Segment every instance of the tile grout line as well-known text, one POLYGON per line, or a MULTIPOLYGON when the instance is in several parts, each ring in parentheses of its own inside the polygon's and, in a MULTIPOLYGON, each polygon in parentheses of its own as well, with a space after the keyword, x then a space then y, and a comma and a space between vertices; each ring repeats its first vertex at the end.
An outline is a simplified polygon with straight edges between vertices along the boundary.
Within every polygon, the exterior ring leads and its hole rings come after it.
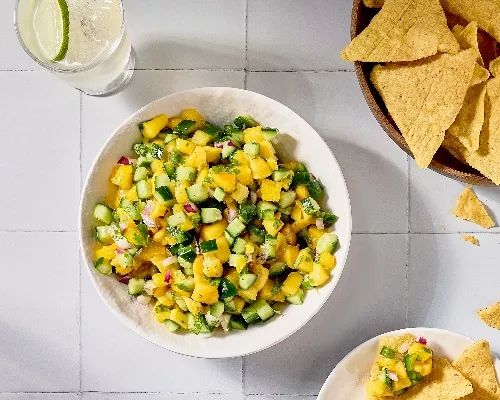
MULTIPOLYGON (((80 397, 82 392, 82 273, 81 275, 82 267, 82 257, 81 259, 79 250, 78 249, 78 264, 79 268, 78 279, 78 296, 79 300, 78 319, 78 346, 79 368, 79 391, 80 397)), ((83 172, 82 164, 83 166, 82 155, 82 145, 83 141, 82 134, 82 113, 83 97, 82 92, 80 92, 79 105, 79 177, 80 189, 79 191, 81 196, 83 180, 83 172)))
POLYGON ((244 80, 243 84, 245 91, 247 88, 248 77, 249 71, 248 48, 248 33, 249 29, 248 29, 249 0, 246 0, 245 3, 245 61, 244 76, 244 80))
POLYGON ((411 221, 411 162, 410 157, 411 156, 407 155, 407 228, 408 234, 406 238, 406 251, 405 282, 406 286, 405 291, 406 296, 405 301, 405 327, 408 328, 409 320, 409 292, 410 284, 409 280, 410 272, 410 255, 411 221))

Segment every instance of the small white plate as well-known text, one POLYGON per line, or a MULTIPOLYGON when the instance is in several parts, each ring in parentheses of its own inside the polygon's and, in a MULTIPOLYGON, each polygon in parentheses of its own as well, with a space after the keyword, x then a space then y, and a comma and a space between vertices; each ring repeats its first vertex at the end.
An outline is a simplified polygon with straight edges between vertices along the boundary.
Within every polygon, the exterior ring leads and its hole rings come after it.
MULTIPOLYGON (((350 352, 333 370, 324 384, 318 396, 318 400, 366 400, 365 384, 369 376, 369 372, 373 363, 379 340, 381 336, 396 335, 401 335, 405 333, 410 333, 417 337, 423 337, 427 339, 429 346, 437 356, 446 358, 451 361, 455 360, 475 340, 446 330, 430 328, 410 328, 390 332, 371 339, 362 344, 350 352)), ((500 376, 500 361, 495 358, 494 361, 497 377, 500 376)))
POLYGON ((94 162, 84 187, 80 206, 79 229, 82 256, 93 283, 104 302, 127 327, 148 340, 164 348, 187 355, 208 358, 220 358, 241 356, 265 349, 285 339, 307 323, 319 310, 335 288, 345 265, 351 237, 351 212, 348 191, 340 168, 332 152, 316 131, 303 119, 283 104, 262 95, 249 91, 231 88, 200 88, 169 95, 148 104, 121 124, 104 145, 94 162), (233 331, 227 335, 215 334, 211 336, 188 334, 171 334, 163 325, 156 322, 149 308, 140 304, 128 295, 125 285, 121 284, 112 276, 104 276, 97 273, 93 265, 93 250, 95 245, 93 209, 106 195, 111 170, 121 156, 131 154, 132 145, 140 139, 138 123, 162 113, 172 116, 186 108, 196 108, 211 122, 222 125, 242 114, 249 114, 266 125, 278 128, 281 132, 276 141, 276 149, 282 160, 293 159, 303 161, 311 171, 324 185, 326 194, 325 205, 340 218, 334 227, 340 242, 340 247, 336 253, 337 265, 329 282, 318 290, 309 291, 303 305, 286 307, 283 314, 264 324, 257 324, 244 331, 233 331))

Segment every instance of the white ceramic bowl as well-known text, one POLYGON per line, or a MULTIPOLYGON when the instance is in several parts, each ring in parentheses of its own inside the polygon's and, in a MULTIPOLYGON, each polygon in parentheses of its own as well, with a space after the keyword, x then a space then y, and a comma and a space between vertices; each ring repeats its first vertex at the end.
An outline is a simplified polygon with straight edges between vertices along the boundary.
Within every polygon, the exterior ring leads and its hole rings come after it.
MULTIPOLYGON (((378 336, 367 341, 350 352, 333 370, 325 382, 318 396, 318 400, 366 400, 365 386, 376 352, 380 336, 395 335, 401 335, 405 333, 410 333, 417 337, 422 337, 426 338, 435 355, 446 358, 451 361, 455 360, 475 340, 447 330, 431 328, 410 328, 391 332, 378 336)), ((500 377, 500 361, 494 358, 494 366, 498 377, 500 377)))
POLYGON ((147 105, 127 119, 110 137, 95 160, 85 184, 80 207, 79 230, 82 255, 93 283, 104 302, 125 325, 148 340, 164 348, 187 355, 208 358, 236 357, 265 349, 285 339, 301 327, 315 315, 333 291, 340 277, 345 264, 351 237, 351 214, 349 198, 345 182, 339 166, 327 145, 308 123, 284 105, 257 93, 233 88, 201 88, 173 94, 157 100, 147 105), (103 199, 107 190, 110 172, 120 156, 131 154, 131 145, 141 139, 137 124, 162 113, 172 116, 178 114, 182 109, 195 107, 211 122, 222 125, 231 121, 238 115, 249 114, 265 125, 278 128, 282 133, 276 141, 277 152, 284 159, 293 158, 304 162, 310 170, 323 184, 328 195, 326 204, 339 218, 336 227, 341 246, 337 253, 337 264, 330 282, 320 289, 309 291, 303 306, 288 306, 283 313, 264 324, 257 324, 244 331, 233 331, 226 335, 216 334, 210 336, 187 334, 172 334, 155 321, 149 309, 135 301, 127 293, 127 288, 112 276, 101 276, 93 266, 93 249, 94 245, 93 230, 95 223, 92 215, 95 204, 103 199))

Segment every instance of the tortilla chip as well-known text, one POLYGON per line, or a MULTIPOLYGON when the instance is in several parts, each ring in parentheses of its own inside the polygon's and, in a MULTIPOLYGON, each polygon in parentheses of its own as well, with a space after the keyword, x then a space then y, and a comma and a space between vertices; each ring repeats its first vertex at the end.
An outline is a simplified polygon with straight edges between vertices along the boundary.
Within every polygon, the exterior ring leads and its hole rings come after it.
POLYGON ((493 76, 498 77, 500 77, 500 57, 499 57, 495 59, 489 62, 489 69, 493 76))
POLYGON ((457 138, 450 134, 446 135, 443 145, 450 153, 460 160, 464 161, 490 179, 497 185, 500 185, 500 78, 495 78, 487 81, 487 87, 485 103, 485 121, 480 136, 479 150, 473 152, 468 150, 457 138))
POLYGON ((496 375, 489 344, 487 341, 482 340, 474 343, 470 346, 452 363, 453 367, 463 374, 473 384, 473 393, 466 397, 465 400, 498 400, 500 395, 500 389, 497 382, 496 375))
POLYGON ((453 32, 459 44, 461 49, 466 49, 471 48, 476 51, 477 61, 481 66, 485 66, 483 60, 479 50, 478 35, 478 28, 476 22, 470 22, 465 28, 461 25, 457 25, 453 28, 453 32))
POLYGON ((433 358, 432 373, 425 377, 421 383, 412 387, 407 392, 395 398, 402 400, 454 400, 459 399, 473 392, 472 383, 467 379, 458 371, 445 359, 437 358, 433 358))
POLYGON ((488 213, 484 205, 478 198, 472 188, 466 187, 457 199, 456 205, 453 212, 456 217, 475 223, 487 229, 495 226, 495 223, 488 213))
POLYGON ((371 73, 371 80, 383 99, 388 110, 409 146, 419 167, 427 167, 443 141, 446 131, 455 120, 461 108, 473 74, 476 56, 473 49, 460 51, 457 55, 442 54, 423 60, 407 63, 380 65, 375 66, 371 73))
POLYGON ((384 0, 363 0, 363 3, 366 7, 371 8, 381 8, 384 4, 384 0))
POLYGON ((443 8, 449 13, 457 15, 470 22, 473 21, 477 21, 478 26, 487 32, 498 41, 500 41, 500 2, 497 0, 442 0, 443 8))
POLYGON ((455 54, 461 49, 452 33, 447 26, 446 18, 439 0, 386 0, 383 7, 372 20, 366 29, 361 32, 342 52, 342 58, 348 61, 385 62, 412 61, 432 56, 440 52, 449 52, 455 54))
POLYGON ((463 235, 463 240, 473 245, 478 246, 480 245, 480 243, 478 239, 475 236, 471 235, 463 235))
POLYGON ((477 314, 484 323, 489 326, 496 329, 500 330, 500 301, 486 308, 479 310, 477 314))

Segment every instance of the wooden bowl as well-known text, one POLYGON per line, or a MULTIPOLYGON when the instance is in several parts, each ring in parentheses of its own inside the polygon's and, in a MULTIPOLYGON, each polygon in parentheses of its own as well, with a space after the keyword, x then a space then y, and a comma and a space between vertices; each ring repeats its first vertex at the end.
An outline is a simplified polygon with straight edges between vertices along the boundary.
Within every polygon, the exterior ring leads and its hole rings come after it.
MULTIPOLYGON (((377 120, 389 137, 403 150, 413 158, 413 155, 394 121, 390 116, 382 99, 373 85, 370 80, 370 73, 375 64, 369 63, 355 62, 355 69, 362 92, 370 109, 377 120)), ((444 149, 440 147, 429 167, 435 171, 450 178, 472 185, 489 186, 494 185, 492 181, 485 177, 478 171, 467 165, 459 161, 444 149)), ((356 37, 369 23, 378 10, 371 9, 364 6, 362 0, 354 0, 351 18, 351 38, 356 37)), ((496 47, 496 42, 492 41, 495 49, 485 62, 489 62, 489 59, 493 59, 497 52, 496 47)), ((485 43, 485 48, 491 48, 487 38, 483 39, 485 43)), ((456 21, 456 17, 452 18, 456 21)), ((487 34, 482 33, 483 36, 487 34)))

